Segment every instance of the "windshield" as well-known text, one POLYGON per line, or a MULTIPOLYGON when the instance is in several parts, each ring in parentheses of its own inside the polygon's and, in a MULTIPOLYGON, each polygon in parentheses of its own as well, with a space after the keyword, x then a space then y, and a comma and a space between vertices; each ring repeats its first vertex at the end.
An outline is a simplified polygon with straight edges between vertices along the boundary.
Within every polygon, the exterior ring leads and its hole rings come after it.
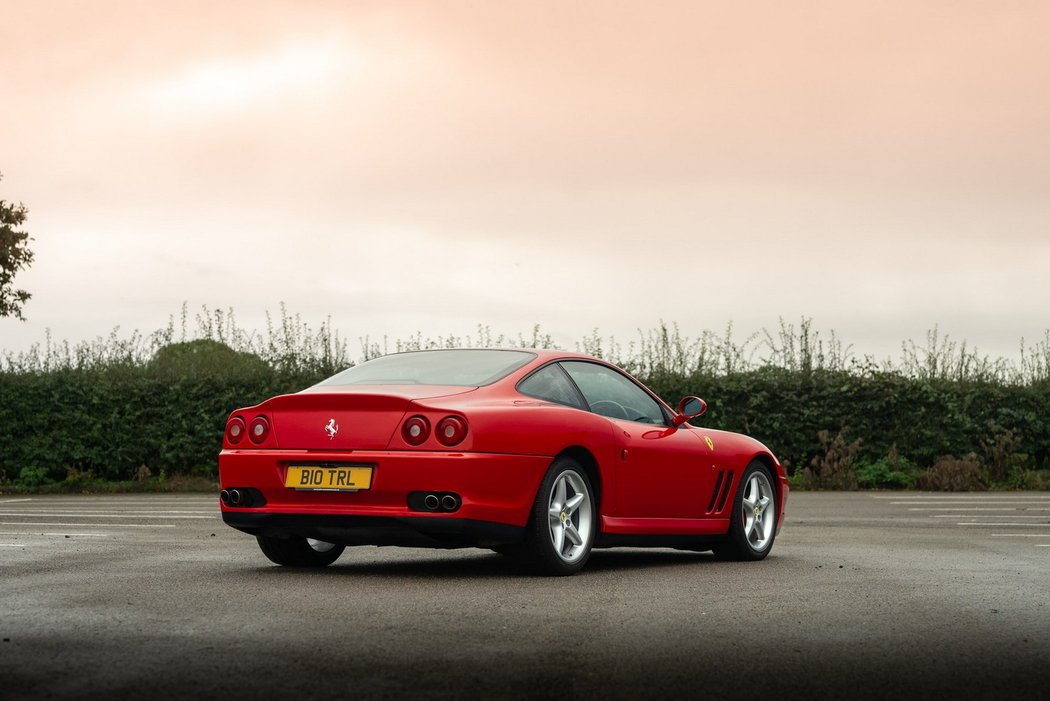
POLYGON ((482 386, 499 380, 532 360, 536 355, 527 351, 504 350, 440 350, 399 353, 378 358, 347 369, 321 382, 317 386, 410 384, 421 385, 482 386))

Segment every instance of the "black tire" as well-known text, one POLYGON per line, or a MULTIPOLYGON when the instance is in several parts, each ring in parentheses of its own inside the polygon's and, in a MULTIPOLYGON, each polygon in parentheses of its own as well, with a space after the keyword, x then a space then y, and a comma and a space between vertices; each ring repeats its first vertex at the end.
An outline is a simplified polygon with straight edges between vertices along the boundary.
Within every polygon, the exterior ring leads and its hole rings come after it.
POLYGON ((264 555, 274 563, 282 566, 299 567, 322 567, 332 564, 343 552, 346 546, 318 541, 309 541, 305 538, 294 536, 282 538, 259 535, 257 540, 264 555))
POLYGON ((764 559, 771 550, 776 534, 776 525, 778 518, 776 493, 773 478, 766 466, 756 459, 749 464, 742 475, 735 494, 730 515, 730 529, 726 539, 713 548, 715 555, 722 559, 741 561, 756 561, 764 559))
POLYGON ((521 553, 532 568, 543 574, 558 576, 572 575, 584 567, 591 553, 597 529, 598 513, 593 488, 586 473, 574 459, 558 458, 551 464, 537 492, 521 553), (559 502, 558 490, 563 490, 564 501, 559 502), (558 515, 553 514, 552 508, 558 508, 558 515))

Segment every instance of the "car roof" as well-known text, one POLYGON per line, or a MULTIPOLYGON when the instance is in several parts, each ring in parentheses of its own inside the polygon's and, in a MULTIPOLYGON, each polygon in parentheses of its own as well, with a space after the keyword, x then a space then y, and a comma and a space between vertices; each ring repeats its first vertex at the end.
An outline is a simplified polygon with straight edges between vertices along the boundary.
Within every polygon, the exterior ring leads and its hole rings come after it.
POLYGON ((489 351, 522 352, 534 354, 538 360, 547 361, 553 359, 568 359, 601 360, 592 356, 576 352, 552 349, 546 349, 522 347, 465 347, 461 348, 426 348, 390 353, 385 355, 402 355, 414 353, 470 351, 489 351))
POLYGON ((536 354, 538 359, 547 360, 559 358, 570 358, 587 359, 591 360, 596 359, 591 356, 575 352, 547 349, 542 349, 529 348, 522 349, 536 354))

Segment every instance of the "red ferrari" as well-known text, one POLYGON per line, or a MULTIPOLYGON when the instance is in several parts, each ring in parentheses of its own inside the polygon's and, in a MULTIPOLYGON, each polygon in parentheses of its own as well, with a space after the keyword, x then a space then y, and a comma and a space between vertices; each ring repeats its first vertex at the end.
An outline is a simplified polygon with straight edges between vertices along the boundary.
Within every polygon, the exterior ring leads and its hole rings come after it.
POLYGON ((707 409, 703 399, 686 396, 674 411, 634 378, 607 362, 578 354, 551 351, 462 349, 409 352, 385 356, 357 365, 298 393, 274 397, 258 405, 233 412, 227 424, 219 461, 221 514, 228 525, 255 536, 263 553, 277 565, 324 566, 334 562, 348 545, 394 545, 444 548, 481 547, 521 559, 540 571, 557 575, 574 574, 584 566, 593 548, 625 546, 668 547, 713 552, 729 559, 761 560, 769 553, 783 521, 789 487, 784 469, 765 446, 748 436, 697 427, 687 423, 707 409))

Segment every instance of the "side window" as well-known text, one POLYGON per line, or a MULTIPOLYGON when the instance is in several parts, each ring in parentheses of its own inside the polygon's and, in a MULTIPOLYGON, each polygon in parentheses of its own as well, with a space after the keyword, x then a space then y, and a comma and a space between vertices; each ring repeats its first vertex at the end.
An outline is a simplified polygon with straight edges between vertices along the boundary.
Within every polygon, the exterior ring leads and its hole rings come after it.
POLYGON ((562 404, 581 409, 586 409, 581 403, 579 394, 559 367, 555 364, 551 364, 531 375, 517 385, 517 390, 523 394, 544 400, 562 404))
POLYGON ((578 361, 564 361, 562 365, 583 394, 593 412, 607 417, 654 424, 665 424, 665 416, 657 402, 636 384, 624 375, 607 367, 593 363, 578 361))

